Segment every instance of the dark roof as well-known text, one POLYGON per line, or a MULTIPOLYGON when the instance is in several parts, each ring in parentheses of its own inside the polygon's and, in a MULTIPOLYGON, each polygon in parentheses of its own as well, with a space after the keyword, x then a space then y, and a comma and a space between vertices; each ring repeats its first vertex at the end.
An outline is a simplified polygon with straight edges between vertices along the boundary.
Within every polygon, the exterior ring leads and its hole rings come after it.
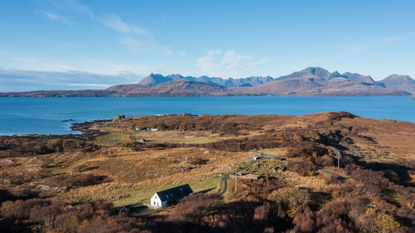
POLYGON ((161 201, 165 201, 169 202, 174 201, 181 199, 186 196, 187 196, 191 193, 193 193, 193 191, 188 184, 183 185, 179 186, 173 188, 158 192, 155 193, 159 196, 159 197, 161 201))

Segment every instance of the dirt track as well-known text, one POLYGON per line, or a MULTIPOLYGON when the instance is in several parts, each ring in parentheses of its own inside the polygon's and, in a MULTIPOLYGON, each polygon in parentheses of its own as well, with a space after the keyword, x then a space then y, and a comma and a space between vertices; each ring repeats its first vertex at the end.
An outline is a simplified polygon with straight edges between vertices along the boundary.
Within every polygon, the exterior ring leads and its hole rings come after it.
MULTIPOLYGON (((266 160, 269 159, 276 159, 282 161, 289 162, 289 160, 282 160, 281 158, 272 156, 270 155, 263 154, 261 153, 262 158, 261 159, 255 160, 250 163, 246 166, 234 172, 230 173, 226 175, 221 178, 221 189, 219 192, 220 195, 222 195, 226 192, 227 188, 227 179, 228 179, 230 174, 235 173, 237 173, 243 171, 247 169, 256 163, 260 161, 266 160)), ((342 183, 346 183, 346 181, 345 177, 343 177, 335 173, 322 168, 318 167, 318 171, 319 170, 327 174, 334 176, 342 183)))

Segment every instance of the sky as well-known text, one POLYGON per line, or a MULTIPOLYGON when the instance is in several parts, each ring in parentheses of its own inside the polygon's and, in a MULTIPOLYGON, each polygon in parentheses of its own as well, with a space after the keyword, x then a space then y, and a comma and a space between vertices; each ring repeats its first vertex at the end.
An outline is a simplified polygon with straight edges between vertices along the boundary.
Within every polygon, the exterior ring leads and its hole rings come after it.
POLYGON ((408 75, 415 79, 415 1, 367 0, 363 1, 303 0, 215 1, 197 1, 87 0, 21 0, 17 1, 0 1, 0 92, 41 90, 86 89, 101 89, 117 84, 137 83, 151 73, 188 75, 198 77, 203 75, 227 78, 243 78, 251 76, 270 76, 274 78, 310 67, 321 67, 331 72, 349 72, 369 75, 375 80, 380 80, 392 74, 408 75))

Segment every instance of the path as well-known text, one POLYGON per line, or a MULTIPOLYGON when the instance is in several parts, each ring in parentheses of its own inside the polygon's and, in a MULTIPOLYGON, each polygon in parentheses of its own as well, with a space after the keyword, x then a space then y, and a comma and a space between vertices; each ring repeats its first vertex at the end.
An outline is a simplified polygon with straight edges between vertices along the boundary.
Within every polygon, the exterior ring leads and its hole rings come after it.
MULTIPOLYGON (((256 163, 267 159, 274 159, 279 160, 284 162, 288 162, 290 161, 283 158, 273 156, 260 153, 261 152, 255 152, 261 154, 262 158, 257 160, 255 160, 250 163, 246 166, 234 172, 230 173, 226 175, 221 178, 221 190, 219 191, 219 195, 223 195, 226 192, 227 188, 227 178, 228 180, 230 174, 237 173, 243 171, 247 169, 256 163)), ((327 174, 334 176, 342 183, 346 183, 346 178, 335 173, 319 167, 317 167, 317 169, 327 174)))
POLYGON ((243 171, 247 169, 256 163, 263 160, 269 159, 271 159, 267 157, 269 156, 256 160, 255 160, 250 163, 246 166, 234 172, 230 173, 226 175, 221 178, 221 190, 219 192, 220 195, 222 195, 226 192, 227 188, 227 180, 229 177, 229 175, 233 173, 237 173, 243 171))
MULTIPOLYGON (((346 181, 345 177, 339 175, 335 173, 320 167, 317 167, 317 169, 327 174, 334 176, 342 183, 346 183, 346 181)), ((277 157, 275 157, 268 155, 260 153, 264 158, 268 158, 271 159, 271 158, 286 162, 288 162, 290 161, 283 158, 277 157)), ((258 151, 257 153, 259 153, 258 151)))

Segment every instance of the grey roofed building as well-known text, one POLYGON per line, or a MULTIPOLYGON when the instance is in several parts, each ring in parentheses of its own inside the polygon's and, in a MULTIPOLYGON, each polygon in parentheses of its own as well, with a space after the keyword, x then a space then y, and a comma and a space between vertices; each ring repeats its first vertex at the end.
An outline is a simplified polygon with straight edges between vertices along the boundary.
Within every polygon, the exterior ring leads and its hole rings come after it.
POLYGON ((151 199, 151 206, 158 208, 164 208, 168 205, 166 204, 177 201, 185 197, 186 196, 193 195, 193 191, 189 185, 187 184, 179 186, 169 189, 158 192, 155 193, 151 199))

